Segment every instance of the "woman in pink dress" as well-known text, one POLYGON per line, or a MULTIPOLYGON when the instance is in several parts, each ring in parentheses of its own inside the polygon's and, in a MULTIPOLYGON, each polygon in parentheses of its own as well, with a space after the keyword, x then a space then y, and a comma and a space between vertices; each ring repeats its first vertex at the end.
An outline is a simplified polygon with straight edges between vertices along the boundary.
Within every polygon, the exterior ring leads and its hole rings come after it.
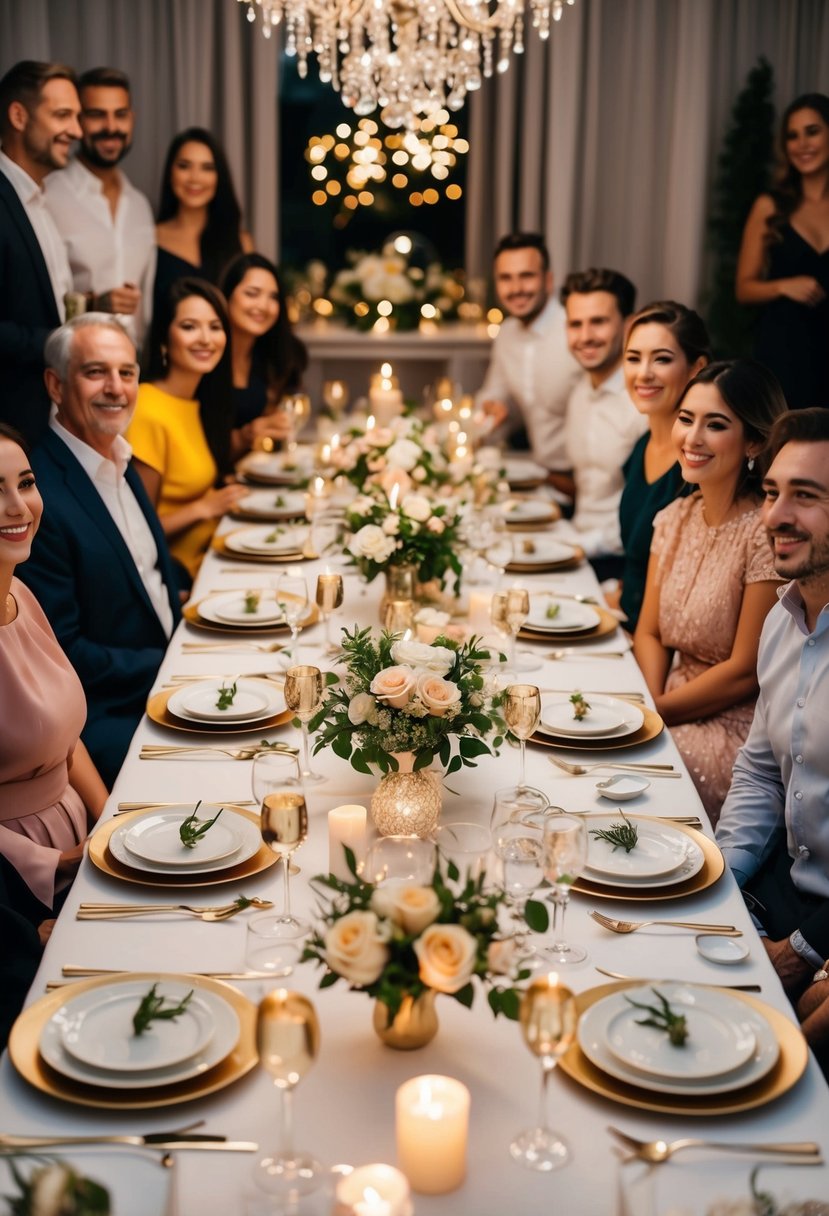
POLYGON ((778 382, 770 371, 749 359, 711 363, 689 383, 677 405, 673 434, 684 479, 698 488, 690 496, 676 500, 656 516, 644 600, 634 639, 634 651, 658 710, 673 734, 712 822, 716 822, 730 783, 734 759, 750 728, 757 693, 756 658, 764 618, 776 600, 777 579, 760 513, 763 451, 773 420, 787 408, 778 382))
POLYGON ((0 703, 3 707, 3 724, 0 733, 0 854, 10 863, 34 898, 25 910, 32 920, 41 921, 77 872, 87 832, 102 810, 108 793, 79 737, 87 711, 82 687, 34 596, 14 575, 15 566, 27 558, 44 508, 20 436, 0 423, 0 703))

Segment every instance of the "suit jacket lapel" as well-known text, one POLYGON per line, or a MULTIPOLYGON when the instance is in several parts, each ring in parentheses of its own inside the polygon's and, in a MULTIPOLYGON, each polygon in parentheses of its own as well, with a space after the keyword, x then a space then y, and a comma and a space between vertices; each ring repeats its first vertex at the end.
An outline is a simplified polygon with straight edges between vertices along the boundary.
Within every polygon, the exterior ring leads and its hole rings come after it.
POLYGON ((133 493, 146 519, 156 544, 159 560, 158 564, 167 592, 173 614, 174 623, 179 619, 181 610, 169 552, 167 539, 162 529, 157 513, 153 507, 142 482, 131 462, 126 471, 125 478, 133 493))
MULTIPOLYGON (((53 287, 42 251, 34 231, 23 206, 15 190, 5 175, 0 170, 0 191, 10 216, 27 251, 31 262, 34 277, 52 315, 52 323, 56 328, 60 323, 53 287)), ((13 284, 9 284, 9 289, 14 290, 13 284)))

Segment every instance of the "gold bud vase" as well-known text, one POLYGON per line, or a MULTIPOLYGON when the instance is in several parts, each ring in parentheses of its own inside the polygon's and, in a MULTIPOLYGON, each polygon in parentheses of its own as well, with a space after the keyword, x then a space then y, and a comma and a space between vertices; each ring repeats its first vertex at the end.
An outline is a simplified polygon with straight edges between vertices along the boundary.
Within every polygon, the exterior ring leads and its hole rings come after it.
POLYGON ((375 1002, 373 1017, 373 1026, 376 1033, 385 1045, 397 1050, 412 1050, 424 1047, 436 1036, 439 1026, 435 1005, 437 991, 427 988, 419 997, 404 996, 402 1004, 395 1017, 390 1021, 388 1007, 381 999, 375 1002))
POLYGON ((371 814, 378 832, 382 836, 396 835, 428 837, 437 825, 442 807, 442 786, 439 774, 425 770, 412 771, 413 753, 397 753, 396 757, 400 766, 399 770, 384 775, 371 797, 371 814))

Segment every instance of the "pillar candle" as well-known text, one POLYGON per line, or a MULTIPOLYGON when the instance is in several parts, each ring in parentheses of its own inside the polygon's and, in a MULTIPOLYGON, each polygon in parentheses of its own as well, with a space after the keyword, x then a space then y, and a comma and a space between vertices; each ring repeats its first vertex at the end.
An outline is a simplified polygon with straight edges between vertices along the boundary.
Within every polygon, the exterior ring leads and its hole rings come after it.
POLYGON ((469 622, 473 631, 482 633, 487 631, 490 626, 490 612, 492 595, 492 591, 476 591, 472 590, 469 594, 469 622))
POLYGON ((412 1210, 409 1185, 405 1176, 393 1166, 378 1163, 358 1167, 340 1181, 336 1186, 337 1211, 350 1216, 410 1216, 412 1210))
POLYGON ((399 1088, 396 1095, 396 1127, 398 1162, 414 1190, 424 1194, 441 1194, 457 1189, 465 1179, 470 1097, 469 1090, 459 1081, 441 1075, 427 1075, 411 1079, 399 1088))
POLYGON ((348 869, 344 851, 346 845, 353 850, 358 863, 364 858, 367 812, 364 806, 351 804, 335 808, 328 813, 329 849, 329 872, 344 881, 353 881, 353 876, 348 869))

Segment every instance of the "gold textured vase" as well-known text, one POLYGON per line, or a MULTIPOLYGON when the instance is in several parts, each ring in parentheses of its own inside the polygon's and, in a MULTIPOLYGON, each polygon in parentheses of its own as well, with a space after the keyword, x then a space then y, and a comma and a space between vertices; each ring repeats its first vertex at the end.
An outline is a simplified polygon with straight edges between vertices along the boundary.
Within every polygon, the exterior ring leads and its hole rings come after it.
POLYGON ((380 623, 385 627, 388 605, 393 602, 408 601, 414 603, 417 598, 417 579, 418 567, 413 564, 389 565, 385 571, 385 589, 380 601, 379 612, 380 623))
POLYGON ((371 814, 378 832, 382 836, 396 835, 428 837, 437 825, 442 807, 442 786, 440 774, 429 770, 412 771, 414 753, 395 753, 400 768, 383 776, 371 799, 371 814))
POLYGON ((374 1030, 385 1045, 398 1050, 414 1050, 425 1046, 436 1036, 439 1026, 435 1004, 437 993, 434 989, 426 989, 416 1000, 408 995, 404 997, 401 1006, 393 1020, 389 1021, 389 1008, 384 1002, 377 1000, 374 1007, 373 1020, 374 1030))

